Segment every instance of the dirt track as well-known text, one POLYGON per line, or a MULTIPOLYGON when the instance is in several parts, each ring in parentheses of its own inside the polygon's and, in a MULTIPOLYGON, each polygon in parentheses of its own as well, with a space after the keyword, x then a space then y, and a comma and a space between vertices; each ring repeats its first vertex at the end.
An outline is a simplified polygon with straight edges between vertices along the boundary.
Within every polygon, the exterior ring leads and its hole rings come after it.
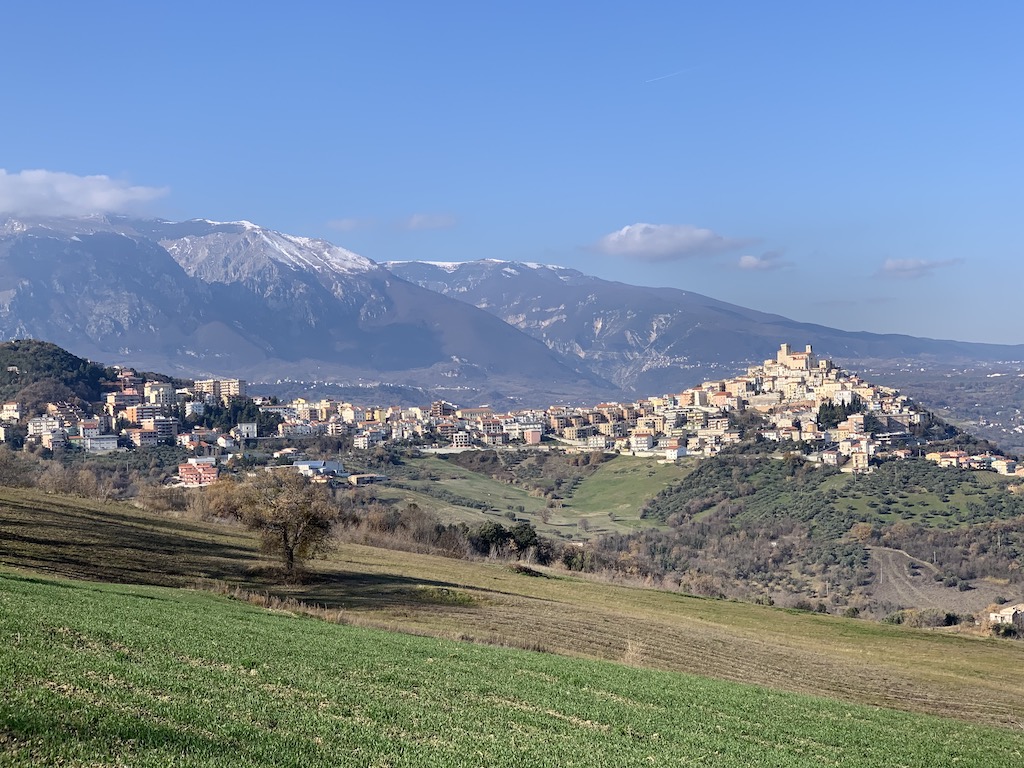
POLYGON ((871 590, 873 600, 886 602, 905 608, 933 608, 960 613, 977 613, 993 602, 997 596, 1015 597, 1006 593, 1008 587, 988 583, 980 580, 972 583, 973 589, 963 592, 955 587, 945 587, 933 578, 938 570, 931 564, 910 556, 905 551, 879 547, 870 547, 870 568, 876 574, 871 590))

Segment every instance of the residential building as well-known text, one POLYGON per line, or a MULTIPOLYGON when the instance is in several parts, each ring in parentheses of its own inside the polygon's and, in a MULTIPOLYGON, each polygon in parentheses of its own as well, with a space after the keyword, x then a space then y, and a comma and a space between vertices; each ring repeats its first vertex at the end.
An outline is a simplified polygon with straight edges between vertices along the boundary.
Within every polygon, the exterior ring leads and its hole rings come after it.
POLYGON ((63 428, 63 423, 58 417, 47 415, 32 418, 28 420, 27 426, 28 432, 28 437, 40 437, 44 434, 54 432, 63 428))
POLYGON ((175 407, 177 403, 175 387, 171 384, 158 382, 146 382, 143 387, 143 395, 146 403, 160 407, 166 411, 175 407))
POLYGON ((144 420, 151 419, 159 416, 163 416, 163 409, 159 406, 148 404, 138 404, 125 407, 122 413, 122 417, 129 422, 133 424, 142 424, 144 420))
POLYGON ((525 444, 530 445, 539 445, 542 441, 543 431, 538 428, 528 429, 523 429, 522 438, 525 444))
POLYGON ((176 419, 158 415, 142 419, 139 425, 146 430, 151 430, 157 433, 158 442, 163 442, 176 439, 178 429, 178 423, 176 419))
POLYGON ((82 441, 84 450, 88 453, 99 454, 112 452, 117 450, 118 446, 118 439, 117 435, 107 434, 105 435, 83 436, 82 441))
POLYGON ((989 622, 995 625, 1009 625, 1014 627, 1020 632, 1024 632, 1024 603, 1020 603, 1011 605, 989 614, 989 622))
POLYGON ((194 459, 190 459, 186 462, 178 465, 178 475, 181 482, 185 485, 191 487, 202 487, 217 481, 219 474, 219 469, 215 464, 194 459))
POLYGON ((338 461, 322 460, 303 460, 293 462, 292 467, 296 469, 299 473, 305 476, 310 477, 317 475, 326 476, 342 476, 346 474, 342 462, 338 461))
POLYGON ((117 418, 118 414, 128 407, 143 403, 143 397, 137 393, 133 392, 113 392, 107 394, 105 399, 106 401, 105 409, 110 418, 117 418))
POLYGON ((144 448, 155 447, 160 444, 160 439, 156 429, 131 428, 124 431, 128 438, 137 448, 144 448))
POLYGON ((211 396, 215 400, 226 402, 236 397, 246 397, 247 387, 245 380, 239 379, 209 379, 194 381, 194 387, 195 391, 211 396))
POLYGON ((52 449, 64 447, 67 443, 67 435, 63 429, 53 430, 55 431, 44 432, 40 437, 41 445, 45 448, 52 449))

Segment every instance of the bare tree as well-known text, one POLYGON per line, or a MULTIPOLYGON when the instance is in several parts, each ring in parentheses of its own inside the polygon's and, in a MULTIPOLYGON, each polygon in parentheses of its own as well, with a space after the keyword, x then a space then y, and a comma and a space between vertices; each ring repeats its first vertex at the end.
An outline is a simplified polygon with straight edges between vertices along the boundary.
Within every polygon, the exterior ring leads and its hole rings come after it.
POLYGON ((234 512, 244 524, 259 535, 264 551, 279 557, 287 575, 291 576, 302 561, 321 552, 326 545, 333 524, 339 517, 341 510, 330 498, 325 486, 313 484, 300 475, 287 471, 262 473, 238 486, 239 498, 234 512))

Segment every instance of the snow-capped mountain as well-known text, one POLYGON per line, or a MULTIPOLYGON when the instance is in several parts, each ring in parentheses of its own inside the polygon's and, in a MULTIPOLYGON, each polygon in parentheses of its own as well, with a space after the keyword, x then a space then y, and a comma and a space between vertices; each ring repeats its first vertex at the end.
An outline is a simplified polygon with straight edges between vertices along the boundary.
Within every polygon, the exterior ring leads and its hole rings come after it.
POLYGON ((541 380, 548 392, 569 396, 610 387, 588 371, 575 369, 541 343, 480 310, 405 281, 370 260, 322 240, 287 235, 246 222, 132 220, 113 216, 82 219, 8 220, 0 233, 0 335, 7 338, 33 336, 105 362, 118 362, 197 373, 237 374, 248 378, 307 378, 384 381, 429 386, 488 388, 508 393, 534 389, 541 380))
POLYGON ((307 379, 384 382, 467 392, 454 398, 498 401, 500 395, 517 396, 537 404, 565 399, 601 399, 624 394, 673 392, 773 355, 780 341, 812 345, 847 367, 882 359, 951 361, 1024 360, 1024 347, 975 344, 842 331, 759 312, 679 289, 641 287, 603 280, 559 266, 489 260, 462 263, 395 262, 383 265, 323 240, 285 234, 247 222, 137 220, 114 216, 0 220, 0 338, 36 337, 105 363, 123 363, 183 374, 237 375, 250 379, 307 379))

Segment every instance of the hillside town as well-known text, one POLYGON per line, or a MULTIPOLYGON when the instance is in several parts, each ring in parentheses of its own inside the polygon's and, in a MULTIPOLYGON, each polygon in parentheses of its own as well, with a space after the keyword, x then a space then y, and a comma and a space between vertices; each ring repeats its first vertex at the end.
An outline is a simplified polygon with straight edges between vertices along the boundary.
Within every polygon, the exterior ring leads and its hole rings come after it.
MULTIPOLYGON (((122 368, 103 401, 87 412, 80 404, 48 402, 43 413, 28 413, 20 402, 6 402, 0 412, 0 438, 8 442, 22 425, 25 445, 50 449, 78 449, 92 454, 176 444, 194 455, 179 466, 179 481, 188 486, 206 485, 217 479, 220 465, 256 441, 285 438, 293 441, 322 436, 350 439, 354 450, 369 450, 381 446, 416 444, 427 450, 447 451, 506 446, 556 446, 568 451, 597 451, 657 457, 669 463, 686 456, 712 457, 726 447, 750 439, 800 446, 810 460, 851 472, 870 472, 873 458, 921 456, 940 465, 1024 476, 1024 466, 994 453, 972 454, 965 451, 930 451, 920 428, 925 417, 910 399, 889 387, 874 385, 816 355, 809 344, 800 352, 783 343, 774 358, 749 368, 742 375, 627 403, 609 402, 586 406, 559 405, 501 413, 489 407, 465 407, 439 400, 426 407, 364 406, 327 398, 315 400, 300 398, 284 403, 261 396, 250 397, 244 379, 199 379, 187 387, 143 379, 136 371, 122 368), (255 420, 243 421, 226 430, 187 425, 212 408, 240 401, 251 403, 264 418, 262 433, 255 420)), ((340 462, 294 461, 296 467, 310 476, 345 475, 340 462)), ((273 458, 284 461, 297 452, 294 447, 278 450, 273 458)), ((354 484, 373 478, 353 477, 354 484)))

